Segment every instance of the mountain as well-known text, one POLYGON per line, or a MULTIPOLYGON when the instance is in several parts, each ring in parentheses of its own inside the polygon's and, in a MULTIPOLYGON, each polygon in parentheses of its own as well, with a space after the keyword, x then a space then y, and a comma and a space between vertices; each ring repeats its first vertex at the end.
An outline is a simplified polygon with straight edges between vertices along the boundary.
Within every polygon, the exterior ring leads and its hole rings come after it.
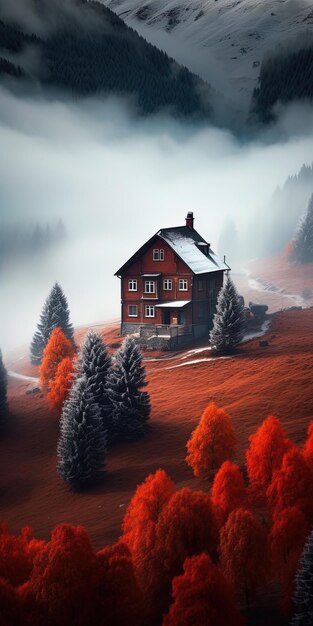
POLYGON ((256 87, 262 61, 267 51, 275 48, 278 44, 296 36, 311 28, 313 23, 312 0, 150 0, 101 0, 152 43, 160 46, 167 52, 186 65, 228 96, 233 95, 249 103, 253 89, 256 87))
POLYGON ((180 117, 191 117, 197 119, 207 119, 211 112, 210 99, 213 93, 209 86, 187 69, 179 65, 165 53, 148 43, 111 11, 99 3, 82 0, 49 1, 25 0, 23 9, 27 10, 27 20, 21 10, 15 16, 0 8, 0 79, 9 78, 28 84, 60 88, 75 98, 95 94, 110 94, 128 96, 144 115, 166 110, 180 117))

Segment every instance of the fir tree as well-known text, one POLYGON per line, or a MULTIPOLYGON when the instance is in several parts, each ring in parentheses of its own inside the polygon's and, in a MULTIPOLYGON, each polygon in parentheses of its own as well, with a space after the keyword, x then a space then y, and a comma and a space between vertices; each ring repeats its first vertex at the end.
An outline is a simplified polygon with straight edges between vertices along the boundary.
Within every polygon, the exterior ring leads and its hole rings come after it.
POLYGON ((103 341, 101 335, 91 330, 87 335, 83 344, 80 355, 79 364, 80 373, 86 376, 93 401, 97 403, 100 408, 104 426, 109 440, 113 439, 113 419, 112 415, 113 409, 109 394, 107 381, 112 368, 112 360, 108 353, 107 348, 103 341))
POLYGON ((309 263, 313 261, 313 195, 312 193, 306 212, 299 225, 292 244, 291 260, 298 264, 309 263))
POLYGON ((296 577, 296 588, 294 597, 295 613, 294 617, 292 621, 292 626, 307 626, 313 623, 313 530, 308 538, 307 542, 304 548, 299 564, 299 568, 296 577))
POLYGON ((8 411, 7 400, 7 371, 5 367, 3 362, 1 350, 0 351, 0 433, 5 429, 7 418, 8 411))
POLYGON ((210 340, 213 347, 219 352, 231 352, 240 342, 244 336, 245 328, 245 322, 244 307, 239 297, 234 284, 228 275, 225 285, 219 292, 217 304, 217 309, 213 321, 213 328, 210 333, 210 340))
POLYGON ((32 364, 41 364, 44 349, 48 342, 52 330, 57 327, 61 328, 64 334, 74 345, 73 332, 73 327, 70 322, 68 305, 66 297, 60 285, 56 282, 47 298, 43 307, 37 329, 32 340, 30 350, 32 364))
POLYGON ((71 390, 69 397, 64 404, 60 422, 61 432, 58 444, 58 471, 61 477, 75 489, 97 483, 102 476, 105 462, 106 446, 106 435, 99 405, 94 402, 87 378, 83 376, 76 379, 71 390))
POLYGON ((145 377, 145 370, 142 364, 142 356, 140 350, 132 337, 127 337, 118 351, 115 356, 116 366, 111 372, 108 379, 108 383, 109 393, 113 406, 114 431, 117 440, 126 440, 130 441, 138 438, 146 431, 146 424, 150 414, 150 398, 148 393, 140 390, 147 385, 145 377))

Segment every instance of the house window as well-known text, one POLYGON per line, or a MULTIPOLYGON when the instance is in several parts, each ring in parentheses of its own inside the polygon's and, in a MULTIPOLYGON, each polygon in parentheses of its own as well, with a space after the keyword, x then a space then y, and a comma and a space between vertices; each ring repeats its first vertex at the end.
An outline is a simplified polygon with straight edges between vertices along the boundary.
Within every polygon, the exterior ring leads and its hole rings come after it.
POLYGON ((164 279, 163 282, 163 289, 166 290, 172 290, 173 286, 172 288, 172 279, 164 279))
POLYGON ((155 307, 151 305, 146 305, 145 308, 145 317, 150 317, 154 318, 155 316, 155 307))
POLYGON ((129 305, 128 308, 128 316, 131 317, 137 317, 138 315, 138 309, 137 305, 129 305))
POLYGON ((130 279, 128 282, 128 290, 131 291, 137 291, 137 280, 135 279, 130 279))
POLYGON ((198 279, 198 291, 203 291, 204 289, 204 283, 203 279, 198 279))
POLYGON ((186 279, 179 279, 179 291, 188 291, 188 280, 186 279))
POLYGON ((153 260, 156 261, 164 261, 164 249, 153 249, 153 260))
POLYGON ((145 281, 145 293, 155 293, 155 281, 145 281))

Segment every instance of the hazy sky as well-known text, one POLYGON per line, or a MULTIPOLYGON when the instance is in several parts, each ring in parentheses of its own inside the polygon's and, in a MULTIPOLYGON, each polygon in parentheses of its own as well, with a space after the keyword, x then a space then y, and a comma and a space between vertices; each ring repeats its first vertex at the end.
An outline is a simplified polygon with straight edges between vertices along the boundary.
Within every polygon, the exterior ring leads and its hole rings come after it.
POLYGON ((256 209, 264 207, 276 186, 283 183, 288 175, 296 173, 304 162, 311 163, 313 154, 313 115, 311 109, 294 107, 282 114, 279 125, 257 141, 244 143, 235 138, 230 132, 211 128, 201 130, 182 126, 161 118, 148 121, 135 121, 123 106, 116 101, 101 102, 94 99, 82 103, 23 99, 0 89, 0 206, 1 218, 19 222, 32 218, 44 221, 54 216, 63 218, 71 235, 70 243, 56 256, 51 256, 44 266, 31 265, 12 269, 0 275, 1 327, 7 329, 0 342, 4 349, 30 339, 41 309, 42 302, 55 280, 59 280, 67 293, 71 308, 73 321, 80 324, 118 317, 120 309, 119 280, 112 275, 141 244, 162 227, 183 224, 187 210, 194 210, 196 229, 215 246, 225 216, 232 215, 240 231, 250 222, 256 209))

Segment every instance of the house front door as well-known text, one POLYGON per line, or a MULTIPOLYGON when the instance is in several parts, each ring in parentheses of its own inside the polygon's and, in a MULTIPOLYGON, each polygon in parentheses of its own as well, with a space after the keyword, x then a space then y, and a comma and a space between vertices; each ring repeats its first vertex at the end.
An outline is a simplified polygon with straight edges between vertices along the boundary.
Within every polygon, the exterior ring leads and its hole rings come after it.
POLYGON ((170 311, 169 309, 165 309, 164 311, 163 309, 163 324, 170 325, 170 311))
POLYGON ((178 315, 178 324, 181 325, 185 325, 186 323, 186 312, 183 310, 179 310, 178 315))

